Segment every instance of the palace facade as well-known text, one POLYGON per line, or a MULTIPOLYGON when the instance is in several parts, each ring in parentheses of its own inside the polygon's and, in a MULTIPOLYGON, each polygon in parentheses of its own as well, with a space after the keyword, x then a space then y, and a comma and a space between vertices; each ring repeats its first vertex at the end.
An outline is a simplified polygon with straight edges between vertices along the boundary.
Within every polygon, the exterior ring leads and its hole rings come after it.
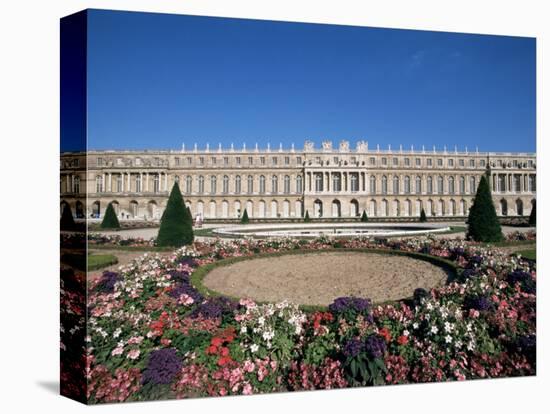
POLYGON ((101 218, 108 204, 112 203, 120 219, 159 220, 166 205, 171 187, 176 181, 194 217, 199 215, 207 219, 227 219, 240 217, 245 208, 250 218, 301 218, 307 209, 311 218, 357 217, 365 210, 370 218, 417 218, 423 208, 428 216, 466 218, 482 174, 489 176, 495 208, 500 216, 528 216, 536 197, 536 155, 532 153, 506 153, 447 150, 370 149, 367 142, 360 141, 351 149, 348 141, 342 141, 335 148, 330 141, 323 141, 321 148, 316 148, 311 141, 306 141, 303 149, 257 149, 196 148, 166 151, 94 151, 61 153, 61 204, 68 203, 76 217, 101 218))

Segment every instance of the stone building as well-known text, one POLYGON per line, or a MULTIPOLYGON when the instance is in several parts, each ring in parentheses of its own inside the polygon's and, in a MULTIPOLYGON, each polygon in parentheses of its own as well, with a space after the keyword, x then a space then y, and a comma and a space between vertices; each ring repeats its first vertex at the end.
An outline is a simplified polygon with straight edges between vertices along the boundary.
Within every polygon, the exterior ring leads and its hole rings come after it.
POLYGON ((334 149, 331 141, 323 141, 321 148, 315 148, 313 141, 306 141, 303 149, 259 148, 199 148, 165 151, 93 151, 61 154, 61 204, 68 203, 76 216, 101 218, 108 204, 112 203, 121 219, 157 220, 165 208, 171 188, 176 181, 194 217, 222 219, 239 218, 246 207, 249 218, 301 218, 307 209, 311 217, 357 217, 365 210, 370 218, 418 218, 422 207, 428 216, 460 218, 467 216, 482 174, 488 174, 497 213, 502 216, 528 216, 536 196, 536 157, 534 153, 509 153, 424 149, 370 149, 367 142, 359 141, 353 149, 347 141, 342 141, 334 149))

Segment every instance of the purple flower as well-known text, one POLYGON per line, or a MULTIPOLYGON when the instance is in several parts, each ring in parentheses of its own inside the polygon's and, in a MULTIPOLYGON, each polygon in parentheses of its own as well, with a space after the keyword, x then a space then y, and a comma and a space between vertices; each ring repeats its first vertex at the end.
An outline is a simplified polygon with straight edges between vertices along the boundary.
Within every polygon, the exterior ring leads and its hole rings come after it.
POLYGON ((189 283, 189 273, 185 271, 180 271, 172 270, 167 273, 171 275, 171 280, 175 283, 189 283))
POLYGON ((208 299, 204 302, 197 306, 192 312, 190 316, 196 318, 200 316, 204 318, 211 319, 215 319, 223 316, 223 314, 232 314, 239 307, 238 303, 226 297, 221 296, 208 299))
POLYGON ((352 297, 341 297, 336 299, 335 299, 331 305, 329 305, 329 309, 332 313, 339 314, 344 313, 350 311, 354 311, 358 313, 364 313, 369 311, 371 306, 371 301, 368 299, 352 297))
POLYGON ((485 296, 469 296, 464 300, 464 305, 466 309, 472 309, 480 311, 487 311, 491 309, 493 305, 489 298, 485 296))
POLYGON ((109 293, 113 293, 116 282, 121 280, 121 278, 117 272, 104 271, 101 278, 96 286, 96 290, 100 292, 109 293))
POLYGON ((178 298, 182 295, 185 294, 193 298, 194 302, 200 302, 203 300, 203 296, 194 288, 188 283, 181 283, 172 288, 169 293, 170 297, 178 298))
POLYGON ((177 373, 181 370, 182 364, 180 359, 176 354, 176 349, 172 348, 167 349, 162 349, 153 351, 149 354, 149 358, 147 366, 143 373, 142 383, 165 384, 171 383, 177 373))
POLYGON ((368 355, 372 358, 378 358, 382 357, 386 349, 386 345, 384 339, 377 335, 370 335, 365 342, 365 348, 368 355))
POLYGON ((344 346, 343 350, 343 354, 347 357, 355 357, 361 353, 365 350, 365 344, 363 341, 356 339, 349 339, 344 346))

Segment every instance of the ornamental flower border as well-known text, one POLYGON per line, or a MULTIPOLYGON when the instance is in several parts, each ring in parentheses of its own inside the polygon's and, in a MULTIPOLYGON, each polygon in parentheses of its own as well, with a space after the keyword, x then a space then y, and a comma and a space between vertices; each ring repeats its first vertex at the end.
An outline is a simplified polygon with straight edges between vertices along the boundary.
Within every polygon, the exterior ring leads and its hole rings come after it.
MULTIPOLYGON (((145 254, 131 264, 87 283, 87 327, 83 317, 70 317, 72 310, 68 305, 62 315, 61 352, 74 351, 71 336, 80 329, 87 329, 85 352, 87 402, 94 403, 230 395, 375 385, 412 383, 532 375, 536 374, 536 264, 491 248, 457 239, 453 240, 424 238, 377 240, 361 238, 342 240, 322 238, 311 241, 288 239, 266 240, 218 240, 176 250, 170 257, 145 254), (327 309, 309 309, 288 303, 260 304, 244 298, 238 301, 221 296, 209 296, 193 283, 193 275, 204 266, 230 258, 299 251, 315 251, 333 249, 367 249, 427 255, 453 263, 459 270, 457 280, 428 292, 416 292, 413 298, 377 305, 361 298, 339 298, 327 309)), ((70 302, 73 286, 66 285, 62 293, 62 304, 70 302)))

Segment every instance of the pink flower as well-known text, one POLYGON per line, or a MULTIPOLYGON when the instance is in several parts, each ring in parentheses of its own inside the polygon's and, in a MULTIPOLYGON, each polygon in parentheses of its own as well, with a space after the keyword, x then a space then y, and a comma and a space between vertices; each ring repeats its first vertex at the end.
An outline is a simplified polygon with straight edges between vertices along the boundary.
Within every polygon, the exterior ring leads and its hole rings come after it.
POLYGON ((124 348, 119 346, 120 347, 115 348, 111 353, 112 356, 115 356, 122 355, 124 348))
POLYGON ((138 349, 133 349, 127 353, 127 358, 134 360, 138 358, 140 354, 140 350, 138 349))
POLYGON ((248 360, 246 360, 244 364, 243 368, 246 372, 250 373, 254 371, 255 365, 252 361, 248 360))
POLYGON ((251 395, 253 393, 251 384, 250 383, 246 383, 243 388, 243 392, 242 390, 243 395, 251 395))
POLYGON ((140 337, 133 337, 128 340, 128 344, 132 345, 136 345, 140 344, 143 341, 144 337, 142 336, 138 336, 140 337))

